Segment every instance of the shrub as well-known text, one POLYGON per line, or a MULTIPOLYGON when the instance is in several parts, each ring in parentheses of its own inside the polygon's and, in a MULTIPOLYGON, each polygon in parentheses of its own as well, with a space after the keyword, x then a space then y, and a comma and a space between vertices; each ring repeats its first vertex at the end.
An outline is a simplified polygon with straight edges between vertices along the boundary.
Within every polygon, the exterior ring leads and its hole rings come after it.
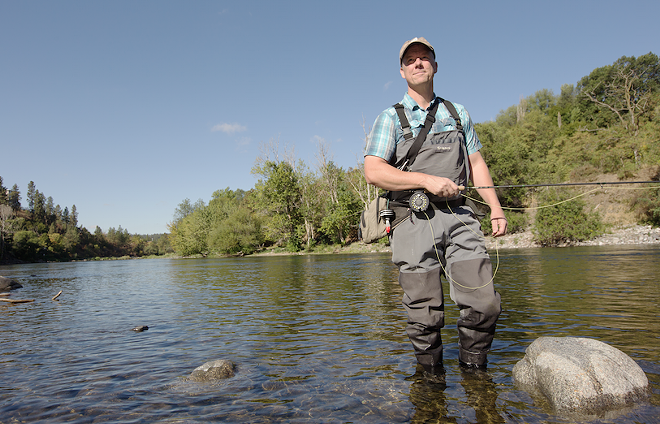
MULTIPOLYGON (((548 191, 540 200, 539 204, 552 205, 538 210, 532 230, 536 241, 543 246, 555 246, 565 243, 569 244, 595 238, 603 233, 604 227, 599 214, 594 212, 585 212, 586 204, 582 199, 576 199, 565 202, 553 191, 548 191)), ((565 199, 571 198, 570 194, 566 192, 565 199)))

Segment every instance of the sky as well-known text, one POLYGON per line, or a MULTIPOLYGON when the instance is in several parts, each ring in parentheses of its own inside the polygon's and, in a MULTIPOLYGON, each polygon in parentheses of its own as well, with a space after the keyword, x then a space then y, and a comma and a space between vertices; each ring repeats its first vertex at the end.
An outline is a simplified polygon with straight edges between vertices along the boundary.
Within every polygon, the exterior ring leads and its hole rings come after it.
POLYGON ((423 36, 435 47, 439 68, 435 81, 436 94, 465 106, 476 123, 494 120, 501 111, 544 88, 559 94, 562 84, 575 84, 597 67, 609 65, 621 57, 660 53, 660 3, 656 0, 600 1, 430 1, 424 2, 337 0, 331 2, 271 0, 212 1, 130 0, 96 1, 0 0, 0 175, 6 188, 18 185, 25 208, 28 182, 62 208, 76 206, 80 224, 90 231, 121 227, 132 234, 165 233, 178 205, 185 199, 209 201, 216 189, 252 189, 260 177, 251 172, 259 156, 276 151, 316 168, 319 142, 326 144, 332 160, 346 170, 362 160, 365 136, 379 113, 402 99, 407 87, 399 72, 398 52, 404 41, 423 36))

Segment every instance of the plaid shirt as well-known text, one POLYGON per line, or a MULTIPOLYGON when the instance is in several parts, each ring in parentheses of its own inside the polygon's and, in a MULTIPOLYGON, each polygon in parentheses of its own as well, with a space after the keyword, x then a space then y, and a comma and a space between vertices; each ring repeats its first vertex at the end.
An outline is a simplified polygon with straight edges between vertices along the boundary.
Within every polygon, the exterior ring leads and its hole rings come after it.
MULTIPOLYGON (((372 155, 390 161, 395 152, 396 146, 404 140, 402 128, 396 111, 392 105, 378 116, 368 137, 365 149, 365 156, 372 155)), ((483 148, 474 129, 473 123, 468 113, 462 105, 454 103, 464 129, 466 144, 468 156, 483 148)), ((409 121, 414 136, 416 137, 424 123, 428 111, 422 108, 406 93, 401 102, 405 109, 405 114, 409 121)), ((429 133, 436 133, 456 129, 456 123, 447 109, 441 103, 436 113, 436 120, 429 133)))

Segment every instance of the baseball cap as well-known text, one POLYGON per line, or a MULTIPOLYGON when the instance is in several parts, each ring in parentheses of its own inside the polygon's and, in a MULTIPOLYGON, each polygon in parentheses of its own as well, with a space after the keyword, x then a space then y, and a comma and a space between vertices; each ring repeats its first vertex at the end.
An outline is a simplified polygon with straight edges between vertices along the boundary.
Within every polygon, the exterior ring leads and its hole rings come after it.
POLYGON ((402 63, 402 59, 407 49, 413 44, 417 43, 422 44, 429 48, 435 59, 435 54, 433 46, 423 37, 416 37, 412 39, 405 42, 402 47, 401 47, 399 56, 400 60, 400 64, 402 63))

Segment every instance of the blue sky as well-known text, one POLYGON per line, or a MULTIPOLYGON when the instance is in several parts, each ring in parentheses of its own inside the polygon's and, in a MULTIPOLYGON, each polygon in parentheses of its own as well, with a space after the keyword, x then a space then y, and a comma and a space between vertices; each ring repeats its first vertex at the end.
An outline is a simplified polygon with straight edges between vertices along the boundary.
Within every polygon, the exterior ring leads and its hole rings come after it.
POLYGON ((208 202, 217 189, 252 189, 258 178, 250 172, 263 145, 275 141, 314 168, 318 140, 325 140, 336 163, 347 170, 362 157, 365 124, 368 131, 379 112, 402 99, 406 87, 398 68, 398 50, 405 40, 422 35, 435 46, 440 69, 435 84, 437 94, 466 106, 475 122, 488 121, 523 97, 547 88, 558 94, 563 83, 573 84, 596 68, 610 64, 622 56, 640 56, 651 51, 660 55, 660 1, 441 1, 423 2, 338 0, 330 2, 302 1, 27 1, 1 0, 0 9, 0 173, 6 187, 19 186, 24 207, 28 181, 62 208, 76 204, 80 224, 91 230, 123 227, 133 234, 165 233, 177 205, 186 198, 208 202))

